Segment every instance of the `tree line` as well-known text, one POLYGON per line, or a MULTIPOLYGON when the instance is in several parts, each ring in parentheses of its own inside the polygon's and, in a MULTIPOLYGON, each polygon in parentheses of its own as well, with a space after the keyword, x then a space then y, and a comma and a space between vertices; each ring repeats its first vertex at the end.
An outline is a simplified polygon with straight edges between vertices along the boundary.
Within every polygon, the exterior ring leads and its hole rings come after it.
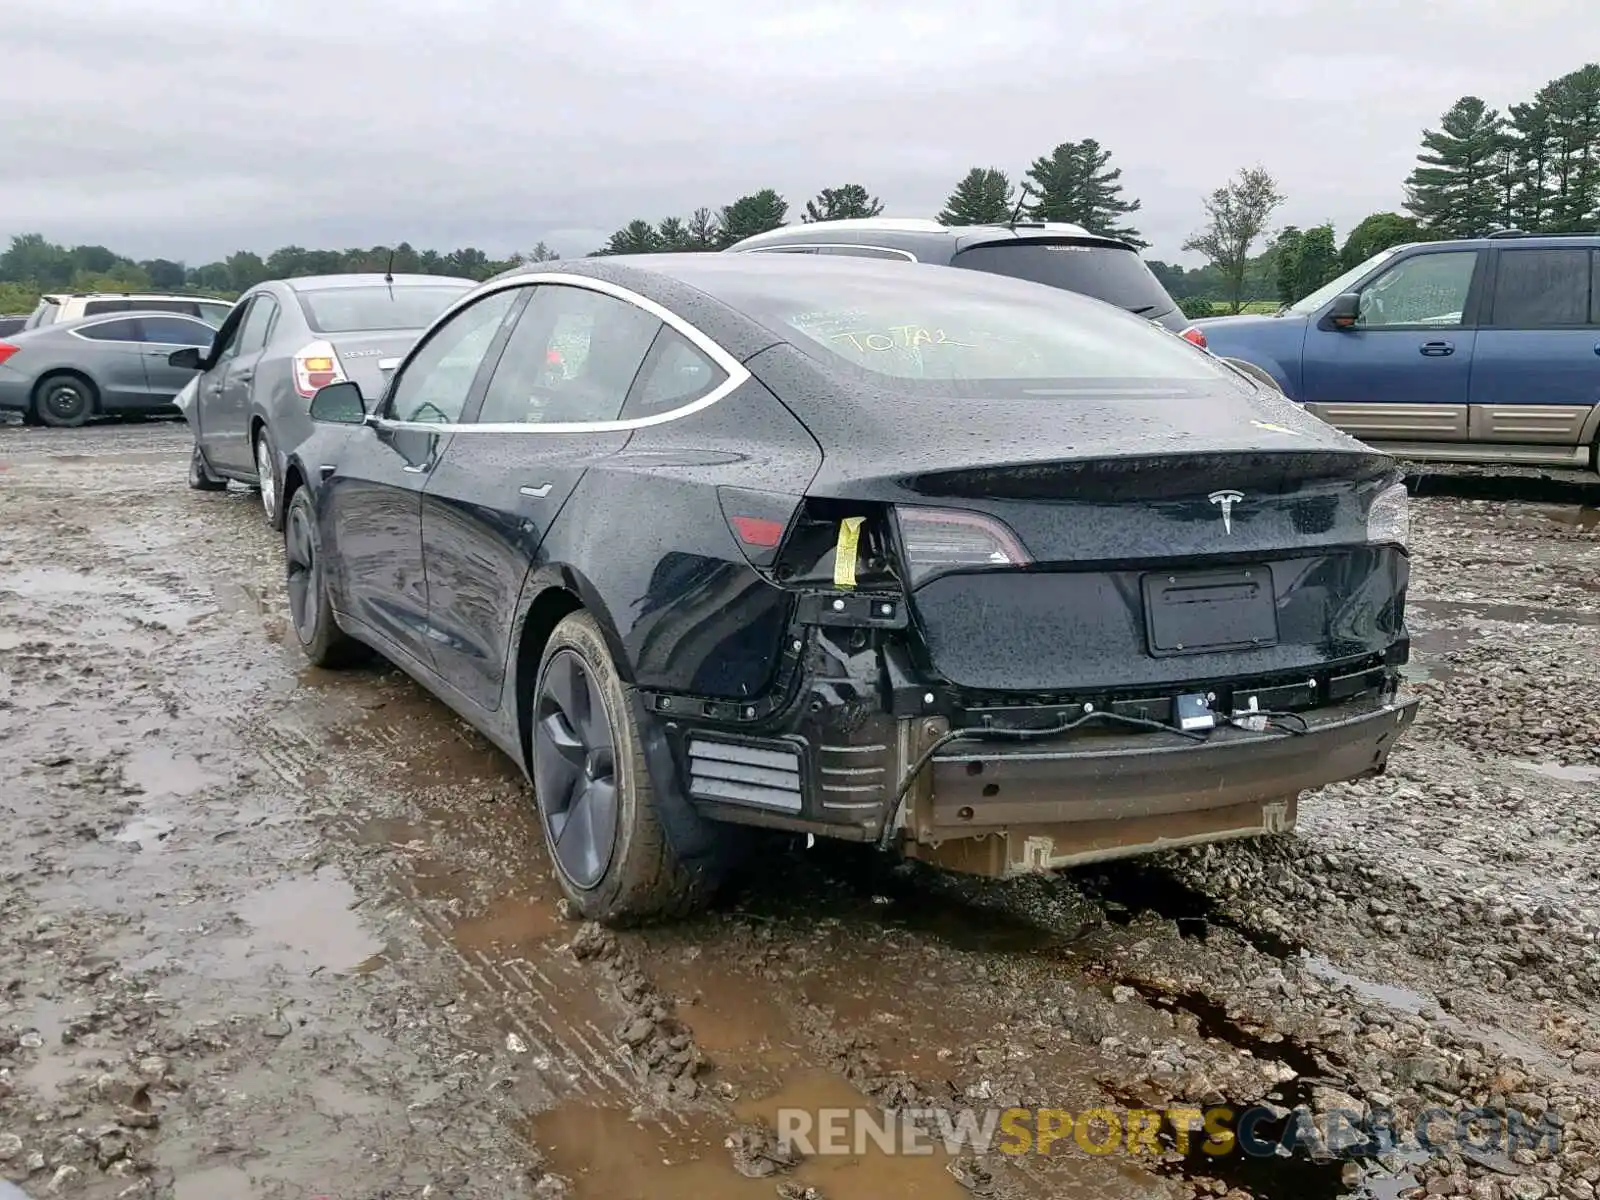
MULTIPOLYGON (((1500 112, 1473 95, 1461 98, 1444 113, 1438 128, 1423 131, 1417 165, 1405 181, 1403 212, 1371 213, 1339 239, 1331 221, 1307 228, 1269 226, 1285 199, 1269 172, 1260 165, 1243 168, 1202 200, 1204 222, 1182 247, 1206 259, 1200 268, 1149 260, 1151 269, 1191 316, 1256 302, 1290 303, 1388 246, 1412 241, 1477 236, 1508 226, 1534 232, 1600 231, 1600 64, 1589 64, 1545 84, 1531 99, 1500 112)), ((265 279, 356 271, 438 274, 483 279, 523 262, 559 258, 544 244, 500 260, 472 246, 441 253, 402 244, 340 251, 285 246, 264 257, 246 250, 195 268, 167 259, 135 261, 101 246, 60 246, 35 233, 16 236, 0 257, 0 312, 30 308, 40 290, 189 290, 230 297, 265 279)), ((1068 222, 1147 248, 1135 223, 1143 202, 1128 195, 1110 149, 1092 138, 1060 143, 1015 176, 999 166, 973 166, 955 183, 936 219, 951 225, 1047 220, 1068 222)), ((790 222, 790 204, 775 188, 762 188, 718 207, 702 206, 683 216, 632 220, 590 255, 716 250, 790 222)), ((865 185, 852 182, 822 189, 796 214, 802 223, 879 215, 885 206, 865 185)))

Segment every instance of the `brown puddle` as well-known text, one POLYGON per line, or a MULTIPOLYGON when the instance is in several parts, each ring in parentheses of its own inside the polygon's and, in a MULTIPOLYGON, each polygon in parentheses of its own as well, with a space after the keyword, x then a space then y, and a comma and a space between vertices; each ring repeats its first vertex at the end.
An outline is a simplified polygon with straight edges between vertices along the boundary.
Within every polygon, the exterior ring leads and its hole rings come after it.
POLYGON ((783 1180, 817 1188, 828 1200, 965 1200, 969 1195, 946 1169, 949 1158, 941 1146, 931 1154, 891 1156, 868 1136, 861 1139, 862 1154, 810 1158, 785 1175, 748 1179, 737 1172, 724 1142, 734 1123, 761 1119, 776 1128, 779 1109, 798 1109, 814 1114, 823 1109, 860 1110, 881 1121, 881 1116, 859 1092, 835 1076, 819 1071, 803 1074, 775 1094, 739 1105, 733 1120, 699 1122, 686 1129, 663 1124, 635 1123, 622 1110, 567 1106, 537 1116, 531 1125, 537 1145, 547 1150, 551 1168, 572 1181, 574 1200, 770 1200, 783 1180))
POLYGON ((559 917, 553 900, 538 896, 505 895, 492 902, 486 912, 453 925, 452 935, 458 946, 465 951, 502 952, 509 950, 532 950, 570 933, 571 926, 559 917))
POLYGON ((352 908, 357 899, 353 887, 341 876, 326 870, 317 874, 284 880, 245 897, 237 906, 238 915, 252 926, 258 936, 247 940, 236 967, 247 974, 261 970, 257 959, 264 954, 281 959, 287 966, 309 972, 327 970, 338 973, 358 971, 385 951, 385 944, 368 931, 352 908))

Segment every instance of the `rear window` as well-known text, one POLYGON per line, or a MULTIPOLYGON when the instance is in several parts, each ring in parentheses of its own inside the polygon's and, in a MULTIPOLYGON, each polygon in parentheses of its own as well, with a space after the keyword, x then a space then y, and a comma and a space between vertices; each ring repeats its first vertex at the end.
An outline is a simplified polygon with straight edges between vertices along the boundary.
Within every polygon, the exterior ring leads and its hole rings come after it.
POLYGON ((1196 381, 1242 383, 1198 349, 1162 329, 1066 291, 1044 291, 976 272, 957 275, 935 266, 895 265, 833 259, 839 269, 819 270, 802 260, 717 287, 718 295, 785 335, 802 351, 821 360, 872 375, 899 380, 937 382, 943 389, 1065 395, 1196 381))
POLYGON ((422 329, 428 326, 452 302, 469 290, 468 286, 397 286, 393 288, 380 284, 370 287, 348 287, 306 290, 297 293, 300 305, 313 331, 330 334, 348 332, 422 329))
POLYGON ((1176 307, 1173 300, 1135 251, 1109 247, 1030 241, 1010 241, 971 247, 957 253, 952 261, 953 266, 1031 281, 1093 297, 1148 318, 1165 313, 1176 307))
POLYGON ((27 320, 24 327, 30 329, 53 323, 57 320, 60 309, 60 305, 54 301, 42 300, 27 320))

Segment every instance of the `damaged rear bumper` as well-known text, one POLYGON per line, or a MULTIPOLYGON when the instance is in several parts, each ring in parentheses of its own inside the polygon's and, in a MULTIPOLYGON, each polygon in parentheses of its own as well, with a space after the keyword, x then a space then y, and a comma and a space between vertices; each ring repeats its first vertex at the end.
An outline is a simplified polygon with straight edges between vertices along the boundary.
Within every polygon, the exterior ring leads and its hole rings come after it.
POLYGON ((1303 731, 1217 729, 1203 743, 1159 733, 1112 734, 1036 741, 1019 745, 959 741, 936 753, 913 788, 902 819, 909 853, 954 867, 991 875, 1022 874, 1197 843, 1287 831, 1295 822, 1297 796, 1303 791, 1381 771, 1397 741, 1416 716, 1417 699, 1366 700, 1302 713, 1303 731))

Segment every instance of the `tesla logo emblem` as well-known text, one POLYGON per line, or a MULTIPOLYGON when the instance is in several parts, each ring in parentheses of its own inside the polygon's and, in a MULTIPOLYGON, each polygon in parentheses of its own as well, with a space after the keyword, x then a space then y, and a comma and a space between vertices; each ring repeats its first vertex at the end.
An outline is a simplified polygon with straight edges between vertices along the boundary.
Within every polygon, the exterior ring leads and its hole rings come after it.
POLYGON ((1210 503, 1219 507, 1226 533, 1231 534, 1231 521, 1233 506, 1243 500, 1243 493, 1233 490, 1220 490, 1209 495, 1208 499, 1210 503))

